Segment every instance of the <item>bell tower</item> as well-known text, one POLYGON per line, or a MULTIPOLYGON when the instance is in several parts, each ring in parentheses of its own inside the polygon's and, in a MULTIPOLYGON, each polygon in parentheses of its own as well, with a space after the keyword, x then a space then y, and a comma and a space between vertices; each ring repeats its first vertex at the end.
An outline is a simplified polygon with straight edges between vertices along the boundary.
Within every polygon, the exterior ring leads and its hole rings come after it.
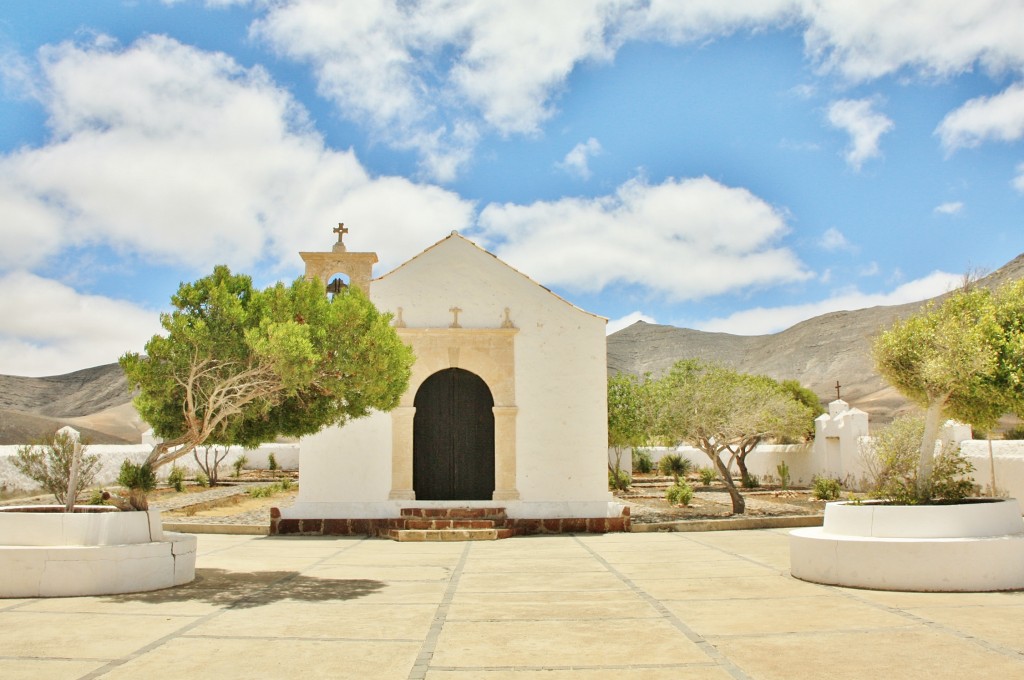
MULTIPOLYGON (((372 252, 348 252, 343 240, 344 236, 350 230, 341 223, 332 231, 339 236, 330 252, 299 252, 305 264, 305 279, 319 278, 326 286, 330 284, 330 277, 338 273, 347 275, 352 286, 358 288, 368 295, 372 276, 372 267, 378 260, 377 254, 372 252)), ((339 290, 330 289, 335 293, 339 290)))

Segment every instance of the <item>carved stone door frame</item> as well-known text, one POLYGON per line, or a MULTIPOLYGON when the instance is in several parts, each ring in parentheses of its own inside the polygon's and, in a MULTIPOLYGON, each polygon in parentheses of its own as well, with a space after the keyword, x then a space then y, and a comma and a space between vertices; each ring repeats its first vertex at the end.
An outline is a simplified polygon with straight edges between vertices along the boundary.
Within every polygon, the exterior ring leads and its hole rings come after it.
POLYGON ((487 385, 494 399, 495 437, 495 472, 493 501, 517 500, 520 496, 516 483, 516 419, 518 411, 515 400, 514 341, 518 328, 481 329, 465 328, 399 328, 395 329, 404 342, 412 347, 416 356, 408 389, 401 399, 399 406, 391 412, 392 426, 392 484, 390 499, 415 500, 413 485, 413 426, 415 413, 414 398, 423 382, 436 372, 450 368, 462 368, 479 376, 487 385))

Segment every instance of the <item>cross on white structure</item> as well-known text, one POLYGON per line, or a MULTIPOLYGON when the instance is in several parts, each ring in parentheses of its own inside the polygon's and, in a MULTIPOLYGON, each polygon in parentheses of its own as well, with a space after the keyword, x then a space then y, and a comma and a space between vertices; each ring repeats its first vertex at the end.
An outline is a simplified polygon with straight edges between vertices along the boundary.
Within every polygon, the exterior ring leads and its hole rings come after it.
POLYGON ((454 315, 452 325, 451 323, 450 328, 462 328, 458 321, 458 316, 463 310, 456 306, 453 307, 448 310, 454 315))

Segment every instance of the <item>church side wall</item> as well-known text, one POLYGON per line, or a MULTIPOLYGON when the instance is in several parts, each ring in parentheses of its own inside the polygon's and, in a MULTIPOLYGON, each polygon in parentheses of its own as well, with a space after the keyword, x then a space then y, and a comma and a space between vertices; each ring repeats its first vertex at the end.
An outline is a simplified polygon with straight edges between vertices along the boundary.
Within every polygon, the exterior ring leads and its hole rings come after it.
POLYGON ((366 502, 387 501, 390 492, 391 470, 391 419, 389 414, 374 413, 367 417, 350 421, 342 427, 329 427, 314 435, 302 439, 298 503, 333 502, 366 502))

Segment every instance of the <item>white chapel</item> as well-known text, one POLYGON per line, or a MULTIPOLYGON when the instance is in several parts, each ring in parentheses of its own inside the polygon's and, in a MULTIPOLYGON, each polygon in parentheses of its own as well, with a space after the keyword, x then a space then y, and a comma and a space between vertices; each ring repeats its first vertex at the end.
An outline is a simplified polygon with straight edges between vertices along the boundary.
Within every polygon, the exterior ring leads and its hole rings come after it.
POLYGON ((272 512, 273 534, 380 534, 405 527, 406 518, 500 517, 506 533, 621 531, 629 527, 628 512, 607 489, 606 319, 581 310, 455 232, 382 277, 371 277, 377 254, 349 252, 343 242, 345 227, 338 225, 338 241, 330 252, 302 252, 307 277, 329 282, 338 274, 366 292, 378 309, 394 314, 393 326, 416 354, 409 387, 396 409, 326 429, 301 441, 299 494, 295 505, 272 512))

